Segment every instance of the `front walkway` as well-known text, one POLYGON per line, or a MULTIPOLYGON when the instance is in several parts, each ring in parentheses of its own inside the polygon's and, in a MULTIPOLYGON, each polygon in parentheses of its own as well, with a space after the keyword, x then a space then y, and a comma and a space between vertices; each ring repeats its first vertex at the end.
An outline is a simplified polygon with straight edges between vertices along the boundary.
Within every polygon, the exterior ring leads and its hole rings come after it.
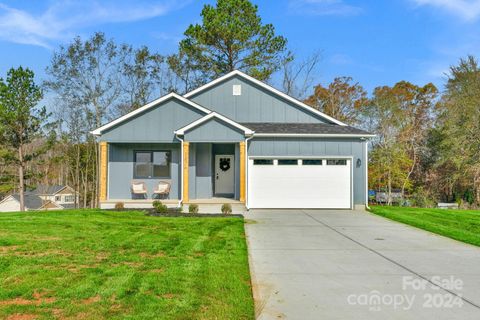
POLYGON ((252 277, 258 319, 480 319, 480 248, 461 243, 367 213, 347 211, 257 210, 246 214, 246 230, 248 242, 252 277), (442 280, 451 289, 445 290, 423 279, 433 280, 442 280))

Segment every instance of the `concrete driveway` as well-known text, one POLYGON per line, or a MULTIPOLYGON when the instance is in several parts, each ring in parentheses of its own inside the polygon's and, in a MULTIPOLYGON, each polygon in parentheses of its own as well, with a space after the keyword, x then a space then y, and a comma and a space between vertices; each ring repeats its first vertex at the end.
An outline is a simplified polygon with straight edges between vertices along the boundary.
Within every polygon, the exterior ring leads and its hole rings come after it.
POLYGON ((246 227, 257 316, 262 319, 480 319, 480 248, 468 245, 364 212, 296 210, 257 210, 246 214, 247 222, 246 227))

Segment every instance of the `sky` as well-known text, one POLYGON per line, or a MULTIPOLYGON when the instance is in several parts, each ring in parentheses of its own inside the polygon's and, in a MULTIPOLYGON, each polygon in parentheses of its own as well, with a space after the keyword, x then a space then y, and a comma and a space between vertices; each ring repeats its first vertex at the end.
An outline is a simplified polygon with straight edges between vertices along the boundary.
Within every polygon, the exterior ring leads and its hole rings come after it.
MULTIPOLYGON (((370 92, 377 86, 392 85, 399 81, 405 80, 421 85, 432 82, 442 90, 450 66, 469 54, 476 55, 480 48, 480 0, 252 0, 258 6, 263 22, 274 24, 277 34, 285 36, 288 40, 288 47, 300 60, 320 51, 321 59, 315 78, 316 83, 327 84, 338 76, 351 76, 370 92)), ((203 6, 216 1, 190 0, 43 0, 0 0, 0 77, 5 77, 8 68, 21 66, 28 67, 34 71, 39 82, 45 78, 45 68, 49 65, 52 54, 61 45, 67 45, 76 35, 86 38, 100 30, 118 42, 131 44, 135 46, 147 45, 154 51, 164 54, 175 53, 179 41, 189 24, 200 22, 200 13, 203 6)))

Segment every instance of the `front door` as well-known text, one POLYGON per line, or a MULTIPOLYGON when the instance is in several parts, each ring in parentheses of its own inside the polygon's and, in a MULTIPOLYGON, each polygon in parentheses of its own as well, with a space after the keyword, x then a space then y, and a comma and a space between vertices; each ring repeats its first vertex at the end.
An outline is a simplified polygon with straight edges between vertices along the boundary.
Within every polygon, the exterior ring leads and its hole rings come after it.
POLYGON ((215 195, 230 195, 228 196, 234 195, 234 174, 235 170, 234 165, 234 155, 216 155, 215 158, 215 182, 214 180, 215 195))

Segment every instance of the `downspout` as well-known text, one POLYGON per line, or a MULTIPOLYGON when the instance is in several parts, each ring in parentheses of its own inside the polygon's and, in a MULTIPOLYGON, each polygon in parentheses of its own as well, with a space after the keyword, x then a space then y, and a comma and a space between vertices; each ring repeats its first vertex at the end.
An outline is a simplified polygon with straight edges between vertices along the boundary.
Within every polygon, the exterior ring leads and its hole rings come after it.
POLYGON ((365 205, 366 209, 370 210, 369 204, 368 185, 368 139, 366 139, 365 142, 365 155, 364 153, 365 159, 365 195, 365 205))
POLYGON ((180 208, 182 207, 183 197, 183 172, 184 158, 184 154, 183 150, 184 146, 184 140, 179 137, 175 133, 175 138, 179 140, 181 143, 181 147, 180 151, 181 155, 181 159, 180 176, 180 181, 179 185, 180 189, 180 198, 178 202, 177 207, 180 208))
POLYGON ((249 210, 248 199, 248 184, 249 186, 248 171, 249 164, 248 159, 248 141, 253 138, 253 133, 251 136, 245 139, 245 173, 246 175, 245 180, 246 178, 245 186, 246 190, 245 191, 245 206, 247 210, 249 210))

